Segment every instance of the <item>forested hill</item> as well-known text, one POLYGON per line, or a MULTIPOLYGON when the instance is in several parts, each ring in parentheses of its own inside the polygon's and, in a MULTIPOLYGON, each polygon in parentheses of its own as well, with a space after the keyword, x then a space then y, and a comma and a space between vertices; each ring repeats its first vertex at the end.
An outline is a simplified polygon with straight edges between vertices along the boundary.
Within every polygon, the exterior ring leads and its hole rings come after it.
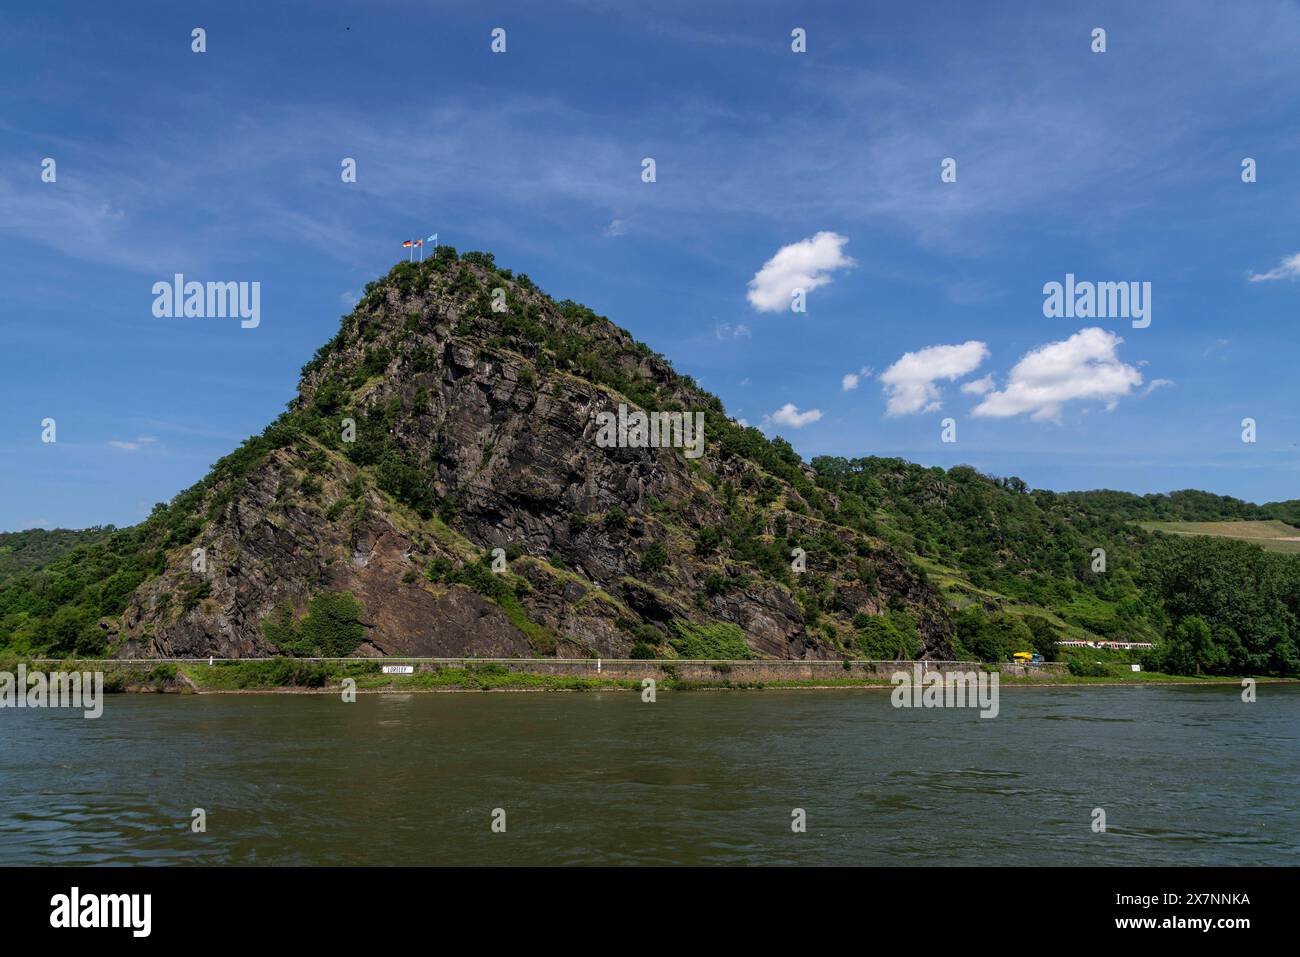
POLYGON ((1169 493, 1140 495, 1108 490, 1062 493, 1062 495, 1078 502, 1088 511, 1098 513, 1108 511, 1132 521, 1186 521, 1201 522, 1275 519, 1300 527, 1300 499, 1257 505, 1234 498, 1197 490, 1182 490, 1169 493))
MULTIPOLYGON (((1296 673, 1300 668, 1300 555, 1270 554, 1250 542, 1197 536, 1177 537, 1144 530, 1137 522, 1158 516, 1186 516, 1186 521, 1254 517, 1250 503, 1197 491, 1142 497, 1120 492, 1057 493, 1030 489, 1021 479, 985 476, 968 467, 926 468, 897 458, 814 458, 818 486, 835 496, 838 512, 862 515, 868 526, 893 546, 913 554, 941 589, 953 612, 957 643, 990 660, 1024 640, 1004 616, 1014 612, 1036 637, 1093 637, 1155 642, 1159 647, 1145 659, 1149 667, 1183 673, 1296 673), (1104 550, 1104 570, 1097 571, 1096 549, 1104 550), (1002 629, 984 627, 1002 619, 1002 629)), ((1047 641, 1034 642, 1047 653, 1047 641)))
POLYGON ((927 468, 900 459, 819 457, 805 464, 788 442, 736 424, 716 399, 609 320, 570 300, 557 301, 486 254, 443 248, 423 263, 402 263, 373 284, 333 337, 304 366, 297 396, 279 419, 215 464, 209 475, 133 528, 92 530, 88 540, 0 585, 0 650, 150 657, 347 654, 534 656, 977 658, 994 662, 1031 647, 1054 659, 1063 637, 1155 641, 1147 666, 1178 673, 1293 674, 1300 672, 1300 556, 1267 553, 1248 542, 1148 533, 1139 522, 1295 517, 1295 502, 1258 506, 1193 490, 1149 497, 1104 491, 1058 494, 965 467, 927 468), (606 447, 596 440, 597 417, 620 406, 702 415, 707 436, 699 458, 675 448, 606 447), (507 569, 493 569, 493 550, 505 555, 507 569))
POLYGON ((35 571, 76 546, 105 539, 116 530, 110 525, 79 530, 61 529, 34 529, 17 532, 0 532, 0 587, 21 575, 35 571))

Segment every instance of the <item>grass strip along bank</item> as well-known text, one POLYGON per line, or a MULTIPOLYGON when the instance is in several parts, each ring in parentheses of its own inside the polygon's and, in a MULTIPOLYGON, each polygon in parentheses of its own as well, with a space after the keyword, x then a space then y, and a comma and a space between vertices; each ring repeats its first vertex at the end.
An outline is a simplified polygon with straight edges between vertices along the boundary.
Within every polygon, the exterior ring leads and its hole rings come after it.
MULTIPOLYGON (((633 677, 602 673, 594 660, 583 674, 534 673, 525 669, 536 662, 522 660, 515 665, 500 661, 415 664, 413 674, 387 674, 381 671, 387 660, 314 660, 283 658, 205 662, 186 661, 64 660, 0 658, 0 671, 14 672, 21 660, 31 670, 56 671, 103 670, 105 692, 231 693, 284 691, 305 692, 336 692, 351 678, 359 692, 469 691, 558 691, 641 690, 643 677, 653 677, 658 687, 665 690, 890 687, 889 674, 854 671, 859 662, 825 662, 824 673, 810 677, 753 679, 733 672, 754 662, 655 661, 653 671, 633 677), (690 665, 691 675, 681 674, 690 665)), ((1062 671, 1022 674, 1000 673, 1003 686, 1048 686, 1240 683, 1240 678, 1175 676, 1114 666, 1084 676, 1062 671)), ((909 672, 913 663, 901 661, 888 666, 909 672)), ((1260 683, 1287 680, 1257 676, 1260 683)), ((618 662, 605 662, 606 670, 616 667, 618 662)), ((984 670, 997 671, 996 666, 983 665, 984 670)))

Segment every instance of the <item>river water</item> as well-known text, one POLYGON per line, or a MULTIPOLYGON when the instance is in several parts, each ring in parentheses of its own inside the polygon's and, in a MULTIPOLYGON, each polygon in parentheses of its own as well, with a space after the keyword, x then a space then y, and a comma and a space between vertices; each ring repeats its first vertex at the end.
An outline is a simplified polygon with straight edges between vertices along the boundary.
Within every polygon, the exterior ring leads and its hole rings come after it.
POLYGON ((1262 686, 1252 705, 1233 686, 1002 689, 1000 716, 982 720, 974 709, 895 709, 880 690, 661 692, 654 704, 628 692, 363 695, 350 705, 331 695, 110 695, 100 720, 69 711, 0 711, 0 864, 739 864, 1001 865, 1208 864, 1300 864, 1300 686, 1262 686), (195 808, 206 811, 206 833, 190 829, 195 808), (806 833, 792 832, 795 808, 805 811, 806 833), (1094 807, 1106 812, 1106 831, 1093 831, 1094 807), (495 808, 504 811, 505 833, 492 830, 495 808))

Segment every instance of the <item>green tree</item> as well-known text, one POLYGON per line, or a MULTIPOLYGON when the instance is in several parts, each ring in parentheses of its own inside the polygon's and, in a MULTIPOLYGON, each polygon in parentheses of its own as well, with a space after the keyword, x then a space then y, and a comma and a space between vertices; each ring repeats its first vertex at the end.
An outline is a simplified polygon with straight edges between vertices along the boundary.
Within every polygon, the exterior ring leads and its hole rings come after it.
POLYGON ((336 592, 324 592, 314 597, 309 604, 307 614, 300 624, 302 641, 317 650, 322 657, 344 657, 355 651, 365 637, 365 627, 361 623, 362 606, 349 591, 336 592))
POLYGON ((1174 630, 1173 635, 1164 642, 1160 654, 1161 670, 1169 674, 1192 675, 1220 673, 1228 664, 1228 656, 1224 649, 1214 641, 1212 631, 1208 623, 1197 615, 1181 620, 1174 630))

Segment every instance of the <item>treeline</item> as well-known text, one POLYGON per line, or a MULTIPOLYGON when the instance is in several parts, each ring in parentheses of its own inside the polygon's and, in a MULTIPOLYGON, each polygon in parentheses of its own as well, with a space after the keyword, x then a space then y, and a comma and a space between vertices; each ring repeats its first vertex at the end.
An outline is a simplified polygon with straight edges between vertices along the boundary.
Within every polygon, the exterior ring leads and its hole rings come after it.
POLYGON ((102 540, 116 531, 115 526, 107 525, 78 530, 66 529, 34 529, 18 532, 0 533, 0 585, 47 564, 62 554, 78 545, 102 540))
POLYGON ((1300 675, 1300 555, 1270 553, 1248 542, 1221 538, 1157 536, 1143 554, 1141 583, 1158 603, 1163 616, 1162 641, 1148 661, 1153 668, 1175 674, 1270 675, 1300 675))
POLYGON ((1169 493, 1139 495, 1109 490, 1061 493, 1059 497, 1074 503, 1091 513, 1109 513, 1130 521, 1178 521, 1197 522, 1263 520, 1275 519, 1300 526, 1300 501, 1288 501, 1258 505, 1227 496, 1222 496, 1199 490, 1182 490, 1169 493))

